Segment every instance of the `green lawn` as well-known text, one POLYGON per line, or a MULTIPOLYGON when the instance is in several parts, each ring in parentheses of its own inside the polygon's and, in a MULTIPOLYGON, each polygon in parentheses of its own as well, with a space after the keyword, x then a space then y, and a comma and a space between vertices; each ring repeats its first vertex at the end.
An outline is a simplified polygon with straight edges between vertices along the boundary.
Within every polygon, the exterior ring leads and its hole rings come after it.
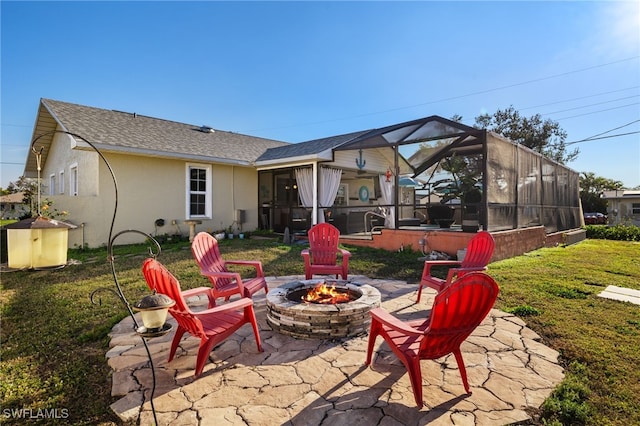
MULTIPOLYGON (((566 379, 544 406, 542 424, 631 425, 640 422, 640 306, 598 298, 597 294, 609 284, 640 289, 640 242, 587 240, 572 246, 537 250, 525 255, 491 264, 489 272, 500 283, 501 291, 497 307, 521 315, 531 328, 543 337, 545 343, 559 351, 567 371, 566 379)), ((127 314, 116 297, 102 292, 102 305, 91 305, 88 294, 100 287, 114 288, 111 273, 103 250, 70 251, 69 258, 83 262, 57 270, 4 272, 1 276, 2 323, 0 349, 0 423, 20 424, 25 422, 5 415, 10 409, 65 409, 67 424, 119 424, 108 406, 118 398, 111 398, 111 371, 105 360, 110 328, 127 314)), ((277 240, 239 240, 221 241, 221 250, 227 259, 262 259, 266 275, 303 274, 300 246, 283 245, 277 240)), ((417 253, 409 251, 398 253, 348 246, 352 253, 351 272, 377 278, 393 278, 416 282, 422 272, 417 253)), ((139 269, 147 247, 129 246, 116 248, 118 276, 130 302, 148 293, 139 269)), ((164 245, 159 259, 179 278, 184 287, 206 285, 199 273, 186 242, 170 245, 164 245)))

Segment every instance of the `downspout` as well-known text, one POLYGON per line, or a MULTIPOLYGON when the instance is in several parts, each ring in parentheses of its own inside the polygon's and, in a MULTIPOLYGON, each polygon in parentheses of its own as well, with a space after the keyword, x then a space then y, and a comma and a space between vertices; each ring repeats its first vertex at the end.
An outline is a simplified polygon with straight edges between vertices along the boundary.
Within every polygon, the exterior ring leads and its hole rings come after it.
POLYGON ((487 132, 484 128, 481 135, 482 140, 483 162, 482 191, 483 195, 481 214, 480 220, 482 221, 482 229, 486 231, 489 229, 488 216, 489 216, 488 211, 488 198, 489 200, 488 191, 488 179, 489 175, 488 164, 488 151, 487 132))
POLYGON ((398 151, 399 153, 398 144, 393 147, 394 151, 394 213, 394 229, 398 230, 399 218, 400 218, 399 213, 399 170, 398 151))
POLYGON ((318 224, 318 193, 319 195, 318 186, 318 176, 319 170, 317 161, 312 163, 313 188, 312 207, 312 225, 318 224))

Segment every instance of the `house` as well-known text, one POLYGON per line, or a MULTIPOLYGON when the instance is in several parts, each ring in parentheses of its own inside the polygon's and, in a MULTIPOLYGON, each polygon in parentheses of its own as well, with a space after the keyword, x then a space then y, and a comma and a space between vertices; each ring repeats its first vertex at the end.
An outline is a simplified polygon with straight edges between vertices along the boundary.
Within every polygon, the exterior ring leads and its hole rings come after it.
POLYGON ((18 219, 23 216, 30 212, 29 206, 24 203, 24 192, 14 193, 0 196, 0 218, 5 219, 18 219))
POLYGON ((607 200, 607 204, 608 220, 610 225, 625 224, 632 224, 636 226, 640 226, 640 190, 632 190, 625 189, 621 190, 612 190, 603 192, 602 197, 607 200))
MULTIPOLYGON (((333 222, 344 236, 359 237, 359 243, 389 249, 419 244, 416 232, 429 233, 429 248, 438 249, 439 238, 463 247, 479 227, 494 232, 526 229, 532 243, 519 248, 526 251, 539 247, 550 234, 579 228, 582 215, 579 200, 578 173, 493 133, 436 116, 293 144, 130 113, 41 99, 32 140, 33 152, 41 154, 41 178, 46 196, 69 213, 68 220, 79 228, 69 235, 69 246, 97 246, 106 244, 116 198, 119 211, 113 229, 137 229, 153 235, 189 233, 189 226, 211 232, 229 227, 249 231, 259 228, 304 232, 314 223, 333 222), (454 223, 444 238, 435 217, 429 217, 428 208, 447 198, 454 223), (459 180, 444 176, 454 163, 462 166, 467 189, 483 195, 471 202, 459 180), (110 172, 117 178, 118 190, 116 194, 110 172), (469 232, 460 232, 466 222, 469 232), (443 198, 442 184, 448 182, 443 198)), ((28 155, 24 176, 37 177, 37 155, 28 155)), ((137 235, 131 235, 119 243, 135 242, 137 235)))
MULTIPOLYGON (((179 123, 126 112, 96 108, 41 98, 31 144, 37 153, 41 151, 42 170, 40 174, 44 195, 70 214, 65 219, 79 227, 69 234, 69 246, 101 246, 107 243, 116 197, 114 185, 107 166, 90 144, 94 145, 107 160, 116 177, 118 185, 118 209, 114 230, 137 229, 153 235, 189 233, 188 220, 202 220, 201 230, 214 230, 232 227, 254 230, 258 223, 257 211, 258 185, 254 161, 269 148, 287 145, 283 142, 216 130, 211 127, 179 123)), ((38 177, 36 156, 30 152, 26 161, 25 177, 38 177)), ((140 241, 134 234, 119 239, 120 243, 140 241)))

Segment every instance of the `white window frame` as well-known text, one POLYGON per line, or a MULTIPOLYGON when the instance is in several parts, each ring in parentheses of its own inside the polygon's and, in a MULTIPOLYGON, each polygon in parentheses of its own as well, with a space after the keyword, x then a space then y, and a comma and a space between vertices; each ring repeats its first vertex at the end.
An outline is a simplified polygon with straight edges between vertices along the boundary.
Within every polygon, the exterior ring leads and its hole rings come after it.
POLYGON ((640 215, 640 203, 632 203, 631 205, 631 209, 632 215, 640 215))
POLYGON ((54 174, 50 174, 49 179, 49 195, 52 196, 56 195, 56 175, 54 174))
POLYGON ((64 170, 60 170, 59 175, 59 181, 58 185, 59 187, 59 194, 64 194, 65 192, 65 182, 64 178, 65 173, 64 170))
POLYGON ((72 196, 78 196, 79 180, 78 167, 78 163, 74 163, 69 166, 70 173, 69 174, 70 182, 69 187, 71 197, 72 196))
POLYGON ((197 218, 212 219, 212 189, 213 185, 212 178, 212 166, 209 164, 191 163, 187 163, 185 169, 185 195, 186 193, 185 202, 185 217, 190 218, 197 218), (191 191, 191 169, 199 169, 205 171, 205 191, 191 191), (190 207, 190 200, 192 193, 200 194, 205 196, 205 213, 202 215, 197 215, 191 214, 190 207))

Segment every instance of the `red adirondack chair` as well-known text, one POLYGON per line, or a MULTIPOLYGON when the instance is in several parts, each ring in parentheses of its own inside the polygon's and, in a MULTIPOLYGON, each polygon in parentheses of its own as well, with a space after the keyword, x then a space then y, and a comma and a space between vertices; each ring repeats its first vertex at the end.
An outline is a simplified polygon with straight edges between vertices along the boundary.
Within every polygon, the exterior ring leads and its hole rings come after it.
POLYGON ((222 297, 227 301, 235 294, 251 298, 252 295, 262 289, 268 294, 268 288, 264 275, 261 261, 245 260, 229 260, 225 261, 220 254, 218 242, 213 236, 205 232, 200 232, 195 236, 191 246, 192 252, 195 259, 200 268, 201 274, 207 277, 212 282, 214 303, 215 305, 215 299, 222 297), (233 272, 227 269, 227 265, 234 265, 247 266, 255 269, 255 277, 251 278, 243 278, 239 272, 233 272))
POLYGON ((381 308, 372 309, 370 313, 372 320, 367 350, 366 365, 370 365, 376 337, 381 336, 407 369, 414 394, 416 404, 420 409, 423 405, 422 379, 420 361, 424 359, 437 359, 452 353, 455 357, 466 393, 471 395, 460 347, 463 342, 485 318, 493 306, 499 292, 498 284, 484 272, 470 272, 451 284, 436 296, 430 315, 426 320, 402 322, 381 308))
POLYGON ((351 254, 348 250, 339 248, 338 246, 340 234, 339 229, 328 223, 321 223, 313 226, 308 232, 309 248, 302 250, 301 254, 304 260, 305 274, 305 279, 311 279, 314 274, 319 274, 324 275, 335 274, 337 279, 340 274, 345 281, 348 274, 348 265, 351 254), (342 259, 337 259, 339 254, 342 259))
POLYGON ((168 361, 172 361, 174 357, 178 346, 185 332, 200 339, 194 375, 198 377, 202 372, 210 353, 217 344, 223 341, 248 322, 252 325, 258 351, 263 352, 252 301, 250 298, 244 297, 239 300, 198 312, 193 312, 184 300, 178 280, 158 261, 150 258, 143 263, 142 271, 149 288, 169 297, 177 303, 169 309, 169 313, 175 318, 178 324, 171 346, 168 361))
POLYGON ((417 297, 416 303, 420 302, 422 290, 425 286, 440 291, 451 283, 455 278, 459 278, 471 271, 485 271, 495 249, 495 241, 489 232, 485 231, 480 231, 468 243, 465 256, 462 261, 446 260, 428 260, 424 262, 424 266, 417 297), (450 267, 445 280, 431 275, 431 268, 435 266, 445 266, 450 267))

